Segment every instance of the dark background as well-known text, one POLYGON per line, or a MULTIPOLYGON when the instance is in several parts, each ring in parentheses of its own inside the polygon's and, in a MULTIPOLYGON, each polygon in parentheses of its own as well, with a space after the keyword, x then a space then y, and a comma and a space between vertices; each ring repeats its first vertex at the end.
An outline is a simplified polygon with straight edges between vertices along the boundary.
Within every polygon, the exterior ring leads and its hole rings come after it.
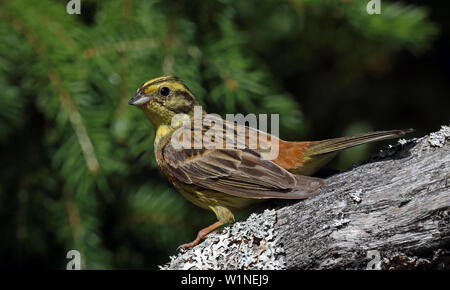
MULTIPOLYGON (((268 0, 250 1, 115 1, 81 0, 81 15, 66 14, 66 1, 47 0, 39 1, 11 0, 0 3, 0 35, 0 153, 2 164, 0 178, 0 269, 39 268, 66 269, 66 251, 79 249, 84 269, 156 268, 174 254, 178 245, 192 240, 200 229, 215 221, 214 215, 188 203, 169 184, 157 168, 153 153, 154 129, 139 110, 126 104, 138 87, 148 80, 163 75, 176 75, 186 83, 211 113, 279 113, 281 123, 281 138, 288 140, 317 140, 375 130, 416 128, 411 137, 420 137, 449 124, 450 54, 448 10, 443 1, 382 1, 381 15, 367 15, 365 8, 369 1, 268 0)), ((368 158, 389 141, 346 150, 326 170, 345 170, 354 163, 368 158)))

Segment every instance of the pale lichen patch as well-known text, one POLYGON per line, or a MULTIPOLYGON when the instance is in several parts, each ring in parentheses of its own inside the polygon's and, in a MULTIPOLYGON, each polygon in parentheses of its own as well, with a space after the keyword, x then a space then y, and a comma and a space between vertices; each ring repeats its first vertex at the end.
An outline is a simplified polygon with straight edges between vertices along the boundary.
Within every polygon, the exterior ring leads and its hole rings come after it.
POLYGON ((276 222, 276 210, 266 210, 260 214, 252 214, 245 222, 238 222, 230 226, 226 227, 219 233, 210 234, 204 242, 193 248, 174 256, 170 257, 171 261, 167 264, 159 267, 161 269, 183 269, 187 270, 202 269, 263 269, 267 270, 286 269, 284 258, 284 249, 280 247, 279 241, 280 237, 275 233, 274 226, 276 222))
POLYGON ((428 138, 428 142, 431 146, 436 147, 443 147, 446 141, 446 140, 450 139, 450 127, 448 126, 441 126, 441 129, 437 132, 431 133, 428 138))
POLYGON ((336 228, 340 228, 349 223, 350 223, 350 220, 346 218, 343 217, 343 215, 341 215, 340 219, 335 220, 333 224, 332 223, 332 227, 336 228))
POLYGON ((357 203, 361 202, 361 197, 362 189, 358 189, 355 191, 353 191, 349 193, 350 197, 357 203))

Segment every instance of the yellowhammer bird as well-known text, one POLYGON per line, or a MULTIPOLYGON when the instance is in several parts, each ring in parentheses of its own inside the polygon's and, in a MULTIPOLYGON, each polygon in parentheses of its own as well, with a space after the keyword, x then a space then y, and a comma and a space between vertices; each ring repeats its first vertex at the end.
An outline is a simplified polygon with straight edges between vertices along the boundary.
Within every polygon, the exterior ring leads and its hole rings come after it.
POLYGON ((199 243, 212 231, 225 224, 234 221, 233 211, 245 209, 257 202, 271 198, 282 199, 304 199, 317 194, 324 182, 320 178, 308 177, 316 171, 343 149, 370 142, 399 137, 412 131, 412 129, 374 132, 320 141, 292 142, 284 141, 276 137, 241 124, 217 120, 204 122, 208 114, 202 110, 196 116, 194 107, 200 106, 192 92, 176 77, 167 76, 150 80, 137 90, 137 94, 127 103, 140 107, 156 129, 156 135, 154 147, 156 159, 163 172, 180 193, 191 202, 200 207, 211 210, 216 214, 218 221, 200 231, 194 241, 180 246, 184 248, 193 247, 199 243), (263 157, 269 147, 274 144, 277 146, 278 156, 270 160, 263 157), (251 132, 266 138, 258 138, 256 146, 252 146, 251 132), (202 141, 199 148, 197 141, 190 136, 198 136, 202 141), (240 139, 238 135, 243 133, 244 137, 240 139), (217 136, 225 136, 221 141, 217 136), (231 140, 231 148, 227 142, 231 140), (201 124, 199 129, 195 124, 201 124), (179 144, 189 145, 183 147, 179 144))

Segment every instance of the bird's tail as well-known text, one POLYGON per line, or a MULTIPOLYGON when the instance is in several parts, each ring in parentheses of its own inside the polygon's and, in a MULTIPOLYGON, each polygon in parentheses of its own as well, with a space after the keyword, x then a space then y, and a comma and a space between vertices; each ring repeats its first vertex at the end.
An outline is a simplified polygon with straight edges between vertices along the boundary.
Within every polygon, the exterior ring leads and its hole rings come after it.
POLYGON ((413 132, 415 130, 410 128, 411 129, 399 130, 377 131, 373 132, 358 134, 353 136, 343 137, 336 138, 313 142, 309 145, 307 150, 303 156, 308 157, 330 153, 338 151, 356 146, 367 143, 389 139, 398 138, 404 136, 405 134, 413 132))
POLYGON ((304 175, 311 175, 321 168, 337 154, 341 150, 368 143, 383 140, 397 138, 404 136, 405 134, 415 131, 412 129, 407 129, 403 130, 399 130, 379 131, 360 134, 352 136, 329 139, 320 141, 302 142, 284 142, 280 148, 280 156, 275 162, 284 168, 295 174, 304 175))

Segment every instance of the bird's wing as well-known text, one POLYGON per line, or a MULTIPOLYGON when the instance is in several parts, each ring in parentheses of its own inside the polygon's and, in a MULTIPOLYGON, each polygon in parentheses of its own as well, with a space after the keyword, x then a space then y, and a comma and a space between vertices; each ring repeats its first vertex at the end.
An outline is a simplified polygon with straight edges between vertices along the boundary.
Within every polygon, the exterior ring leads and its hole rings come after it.
MULTIPOLYGON (((302 199, 316 194, 323 183, 322 179, 311 177, 294 175, 271 161, 262 159, 260 153, 247 147, 242 149, 214 149, 176 148, 172 142, 168 141, 161 150, 165 168, 180 181, 189 184, 193 184, 235 196, 250 198, 271 198, 294 199, 302 199)), ((181 127, 174 132, 181 134, 183 130, 192 130, 181 127)), ((203 134, 212 128, 203 128, 203 134)))

